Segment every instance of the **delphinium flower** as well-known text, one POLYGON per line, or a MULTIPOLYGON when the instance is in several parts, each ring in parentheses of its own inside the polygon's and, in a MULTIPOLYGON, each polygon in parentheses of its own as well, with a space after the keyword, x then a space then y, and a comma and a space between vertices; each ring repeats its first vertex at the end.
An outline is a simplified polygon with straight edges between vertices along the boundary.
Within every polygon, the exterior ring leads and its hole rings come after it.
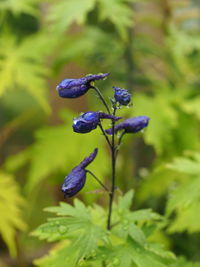
POLYGON ((89 89, 93 87, 91 83, 97 80, 100 80, 105 78, 110 74, 108 73, 103 73, 105 74, 100 74, 88 75, 84 77, 76 79, 64 79, 56 88, 56 89, 58 92, 60 97, 67 98, 76 98, 81 96, 85 94, 89 89))
MULTIPOLYGON (((150 118, 146 116, 137 116, 139 117, 135 117, 127 119, 120 123, 114 127, 114 133, 116 133, 121 130, 124 130, 124 133, 136 133, 143 129, 144 128, 148 126, 149 120, 150 118)), ((110 135, 114 134, 112 128, 109 129, 105 130, 106 133, 110 135)))
POLYGON ((108 114, 101 112, 91 112, 91 111, 83 114, 77 118, 74 119, 73 124, 73 128, 74 132, 81 133, 87 133, 95 129, 96 129, 99 124, 101 119, 110 119, 116 121, 120 119, 122 117, 117 117, 110 114, 108 114))
POLYGON ((97 148, 77 166, 74 168, 72 170, 65 178, 64 182, 62 186, 62 192, 64 193, 65 197, 72 197, 82 189, 85 183, 86 179, 87 170, 84 169, 95 159, 95 158, 97 154, 98 150, 97 148))
POLYGON ((113 87, 115 92, 114 95, 115 101, 119 103, 120 105, 124 105, 125 106, 129 104, 131 100, 131 94, 128 92, 129 91, 118 87, 113 87))

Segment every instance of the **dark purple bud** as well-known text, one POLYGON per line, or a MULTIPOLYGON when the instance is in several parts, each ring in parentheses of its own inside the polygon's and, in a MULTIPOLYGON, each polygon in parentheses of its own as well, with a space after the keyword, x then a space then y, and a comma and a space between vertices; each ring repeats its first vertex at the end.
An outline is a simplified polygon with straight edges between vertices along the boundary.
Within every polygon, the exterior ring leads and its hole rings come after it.
MULTIPOLYGON (((144 128, 148 126, 148 123, 150 118, 146 116, 139 116, 137 117, 129 118, 115 126, 114 131, 116 133, 121 130, 125 130, 126 133, 136 133, 143 129, 144 128)), ((113 135, 112 128, 109 129, 105 130, 106 133, 110 135, 113 135)))
POLYGON ((99 117, 103 119, 110 119, 116 121, 117 121, 123 117, 117 117, 113 115, 101 112, 99 112, 99 117))
POLYGON ((97 154, 98 150, 97 148, 96 148, 93 153, 90 154, 90 156, 85 158, 79 165, 72 169, 72 170, 65 178, 64 182, 62 186, 62 192, 64 193, 65 197, 72 197, 82 189, 85 183, 86 179, 86 172, 85 167, 86 167, 93 161, 97 154))
POLYGON ((129 91, 118 87, 113 87, 115 92, 114 96, 116 101, 120 103, 121 105, 125 105, 125 106, 129 104, 131 100, 131 94, 127 92, 129 91))
POLYGON ((85 169, 83 169, 79 167, 75 167, 70 173, 70 174, 66 176, 64 182, 62 186, 62 192, 64 193, 65 197, 71 197, 73 196, 80 191, 83 187, 85 183, 86 179, 86 173, 85 169))
POLYGON ((56 88, 56 89, 61 97, 66 98, 75 98, 79 97, 83 95, 92 87, 91 82, 93 82, 96 80, 98 80, 103 79, 109 75, 109 73, 103 73, 105 74, 89 75, 88 75, 82 78, 76 79, 64 79, 56 88))
POLYGON ((116 121, 120 119, 120 117, 116 117, 112 115, 101 112, 86 112, 79 117, 74 119, 73 124, 73 128, 74 132, 81 133, 87 133, 97 128, 98 124, 99 124, 101 119, 111 119, 116 121))
POLYGON ((95 158, 98 152, 98 150, 96 147, 94 150, 88 157, 84 158, 84 160, 78 165, 82 168, 84 168, 88 166, 95 158))

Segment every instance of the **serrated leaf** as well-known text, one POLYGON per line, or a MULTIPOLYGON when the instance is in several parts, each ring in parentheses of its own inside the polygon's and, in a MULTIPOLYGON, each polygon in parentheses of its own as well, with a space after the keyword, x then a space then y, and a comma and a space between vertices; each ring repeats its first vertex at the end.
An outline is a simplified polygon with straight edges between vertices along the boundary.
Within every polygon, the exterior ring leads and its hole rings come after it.
POLYGON ((171 223, 168 228, 169 233, 182 232, 186 231, 191 234, 200 231, 200 223, 199 225, 200 217, 200 201, 194 201, 194 203, 191 203, 189 206, 185 207, 181 207, 181 208, 177 210, 177 213, 175 218, 171 223))
POLYGON ((118 204, 120 209, 124 210, 125 209, 130 209, 133 199, 134 195, 134 191, 133 190, 129 190, 126 194, 120 197, 119 200, 118 204))
POLYGON ((182 103, 181 106, 182 108, 186 113, 193 114, 199 119, 200 119, 200 97, 197 97, 191 100, 188 100, 182 103))
POLYGON ((167 165, 168 168, 181 172, 188 174, 194 175, 196 174, 197 176, 200 172, 200 161, 196 161, 185 157, 181 157, 179 158, 175 158, 173 162, 168 164, 167 165))
POLYGON ((169 99, 169 95, 163 94, 157 94, 156 96, 152 97, 147 96, 143 95, 136 97, 135 101, 137 104, 136 110, 134 110, 134 115, 143 115, 145 109, 145 115, 149 116, 150 120, 148 128, 144 133, 144 136, 146 143, 153 145, 155 149, 158 154, 162 154, 167 146, 172 142, 172 130, 176 127, 177 123, 177 113, 171 104, 171 100, 169 99), (159 111, 162 110, 162 112, 159 111))
POLYGON ((31 94, 42 107, 46 112, 50 113, 50 108, 47 100, 46 89, 46 83, 45 78, 48 73, 47 68, 42 65, 42 59, 38 53, 38 47, 34 48, 33 42, 37 40, 32 37, 25 39, 19 44, 17 42, 13 37, 9 36, 4 36, 4 38, 1 38, 0 45, 0 96, 5 93, 10 91, 10 93, 18 88, 26 90, 31 94))
POLYGON ((161 164, 160 164, 156 167, 149 173, 145 176, 141 183, 139 192, 137 194, 139 201, 143 201, 148 199, 153 196, 157 197, 162 195, 167 192, 168 188, 175 182, 180 180, 183 181, 185 177, 184 178, 185 175, 180 176, 180 173, 175 172, 167 167, 165 163, 161 164))
MULTIPOLYGON (((56 211, 56 207, 50 208, 49 207, 48 211, 55 212, 67 216, 49 219, 49 222, 42 225, 32 233, 37 236, 41 239, 46 239, 52 241, 67 239, 71 240, 70 246, 64 247, 65 252, 65 256, 60 256, 62 257, 62 261, 60 266, 64 266, 63 264, 70 263, 70 267, 76 266, 80 260, 91 256, 97 248, 99 242, 103 242, 107 239, 106 234, 106 230, 93 223, 92 220, 89 209, 86 208, 82 202, 76 200, 75 206, 70 208, 70 205, 62 203, 56 211)), ((51 262, 57 266, 57 261, 60 254, 64 255, 63 254, 63 248, 52 255, 46 256, 44 260, 42 259, 37 261, 37 266, 45 266, 46 262, 51 262)))
POLYGON ((177 209, 181 209, 188 206, 192 203, 198 201, 200 197, 200 177, 195 178, 194 176, 191 181, 188 182, 183 185, 178 187, 174 192, 172 192, 167 204, 167 213, 168 215, 172 213, 172 211, 176 210, 177 209))
POLYGON ((18 186, 13 177, 5 173, 0 172, 0 233, 3 239, 7 245, 12 256, 16 256, 16 249, 15 238, 17 230, 21 230, 22 231, 26 229, 26 227, 25 223, 22 218, 22 213, 21 208, 22 208, 24 204, 24 200, 21 195, 20 195, 18 186))
POLYGON ((0 4, 0 10, 3 11, 10 11, 15 15, 17 15, 21 13, 24 13, 36 16, 38 13, 37 5, 39 1, 40 0, 7 0, 5 1, 1 1, 0 4))
POLYGON ((180 257, 176 260, 177 261, 169 266, 172 267, 200 267, 200 262, 193 262, 187 261, 184 257, 180 257))
POLYGON ((78 0, 74 1, 72 0, 64 1, 66 0, 63 0, 56 2, 51 5, 49 13, 47 19, 49 21, 47 22, 53 24, 51 25, 53 30, 56 30, 56 32, 64 32, 70 26, 72 22, 76 22, 80 24, 82 24, 86 19, 86 17, 89 11, 90 11, 94 8, 96 1, 97 0, 78 0))
POLYGON ((166 261, 167 259, 163 253, 164 257, 160 256, 157 255, 147 249, 144 248, 138 245, 133 239, 129 238, 127 244, 120 245, 111 247, 110 248, 102 249, 102 254, 105 255, 107 265, 110 266, 114 265, 115 266, 121 267, 123 266, 130 267, 134 266, 139 267, 167 267, 169 263, 172 259, 168 258, 169 261, 166 261))
POLYGON ((130 6, 127 5, 127 1, 121 0, 108 0, 110 1, 104 0, 96 0, 99 4, 100 8, 100 19, 103 20, 107 19, 108 20, 112 22, 123 39, 127 37, 127 29, 132 23, 133 25, 132 13, 133 15, 133 10, 131 10, 130 6))

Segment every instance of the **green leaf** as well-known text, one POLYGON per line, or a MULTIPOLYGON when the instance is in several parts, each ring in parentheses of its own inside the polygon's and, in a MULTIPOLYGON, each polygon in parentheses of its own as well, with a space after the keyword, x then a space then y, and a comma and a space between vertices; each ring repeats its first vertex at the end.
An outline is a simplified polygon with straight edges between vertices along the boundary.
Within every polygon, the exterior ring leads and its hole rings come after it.
POLYGON ((100 7, 100 19, 102 20, 106 20, 106 19, 112 22, 115 26, 122 38, 126 38, 127 32, 127 28, 133 24, 133 19, 132 17, 133 11, 127 4, 128 1, 120 0, 108 0, 110 1, 104 0, 97 0, 98 3, 100 7))
POLYGON ((133 190, 131 190, 123 196, 119 198, 118 204, 114 206, 113 213, 113 224, 112 233, 117 236, 125 240, 126 240, 128 236, 131 236, 136 242, 142 246, 146 245, 146 238, 145 234, 141 228, 141 225, 147 223, 154 223, 155 221, 159 222, 163 219, 162 218, 161 216, 155 213, 154 213, 149 209, 144 210, 132 211, 130 209, 132 201, 133 195, 133 190))
POLYGON ((193 114, 199 119, 200 119, 200 97, 197 97, 191 100, 188 100, 182 103, 181 108, 182 106, 182 108, 186 113, 193 114))
POLYGON ((162 154, 165 150, 168 145, 172 142, 173 135, 172 134, 172 130, 176 127, 177 123, 177 114, 171 103, 171 101, 169 97, 170 95, 158 93, 156 96, 152 97, 146 96, 141 94, 140 96, 136 97, 135 101, 137 104, 136 110, 134 110, 134 115, 143 115, 145 109, 145 115, 150 116, 150 121, 147 130, 145 130, 144 135, 145 140, 148 144, 153 145, 155 149, 158 154, 162 154))
POLYGON ((168 164, 167 163, 167 167, 173 170, 175 170, 179 172, 182 172, 188 174, 195 175, 199 175, 200 171, 200 153, 193 153, 192 157, 196 157, 196 160, 191 158, 183 157, 175 158, 173 162, 168 164), (198 161, 198 157, 199 155, 199 159, 198 161))
POLYGON ((105 255, 107 266, 116 266, 121 267, 123 266, 130 267, 134 266, 139 267, 164 267, 169 266, 168 264, 172 261, 173 261, 174 256, 168 254, 166 258, 166 254, 161 255, 157 255, 157 253, 155 253, 137 244, 133 239, 129 238, 127 243, 122 245, 115 246, 106 248, 107 249, 102 249, 102 254, 105 255))
POLYGON ((22 89, 27 90, 29 94, 31 94, 46 112, 50 113, 50 108, 47 100, 46 89, 46 82, 45 77, 47 76, 48 72, 46 68, 43 64, 43 59, 38 51, 38 44, 36 45, 38 40, 37 36, 33 37, 29 37, 25 39, 19 44, 17 42, 13 37, 4 35, 1 39, 0 44, 0 96, 10 91, 11 94, 12 90, 22 89))
POLYGON ((191 234, 200 231, 200 227, 199 223, 200 219, 200 201, 194 201, 194 203, 192 203, 188 206, 180 207, 181 208, 177 209, 177 213, 175 218, 171 223, 168 228, 168 231, 171 233, 188 231, 191 234))
POLYGON ((195 178, 193 177, 190 181, 180 186, 172 192, 167 204, 167 214, 171 214, 172 212, 173 211, 177 209, 181 209, 188 206, 192 203, 198 201, 200 197, 200 177, 195 178))
POLYGON ((51 262, 58 266, 56 261, 61 262, 58 259, 61 253, 62 260, 62 264, 59 266, 64 266, 63 264, 70 263, 71 267, 75 266, 81 260, 88 257, 92 256, 97 248, 99 242, 105 242, 107 239, 105 226, 104 224, 104 229, 93 223, 92 218, 90 211, 81 201, 75 200, 74 204, 75 203, 74 207, 70 206, 69 204, 61 203, 59 207, 55 207, 49 208, 47 210, 64 216, 66 217, 58 217, 49 219, 49 222, 42 225, 32 233, 37 236, 41 239, 46 239, 52 241, 67 239, 71 240, 70 248, 69 246, 62 248, 55 254, 51 254, 43 260, 36 261, 38 266, 45 266, 46 262, 51 262), (63 259, 63 253, 65 254, 63 259), (62 251, 65 250, 65 253, 62 251))
POLYGON ((1 1, 0 4, 0 10, 3 11, 10 11, 15 15, 17 15, 21 13, 25 13, 27 14, 34 15, 34 16, 38 14, 38 9, 36 4, 40 3, 39 2, 39 0, 7 0, 5 1, 1 1))
POLYGON ((184 257, 179 257, 176 262, 170 265, 170 267, 200 267, 200 262, 190 262, 183 258, 184 257))
POLYGON ((131 206, 133 199, 134 195, 134 191, 133 190, 129 190, 126 194, 120 197, 119 200, 118 204, 120 209, 125 210, 123 209, 128 209, 128 211, 131 207, 131 206))
POLYGON ((7 245, 12 256, 16 256, 16 246, 15 241, 16 233, 18 230, 22 231, 26 229, 26 226, 22 218, 22 213, 21 209, 24 205, 24 200, 20 195, 18 186, 13 177, 5 173, 0 172, 0 233, 3 239, 7 245))
POLYGON ((57 32, 63 32, 74 22, 81 24, 85 22, 88 12, 92 10, 95 6, 96 0, 75 0, 77 1, 70 0, 66 1, 64 0, 60 0, 62 1, 53 2, 55 3, 51 4, 50 10, 47 19, 49 24, 50 22, 51 24, 52 29, 56 31, 57 32))
POLYGON ((170 186, 174 184, 173 183, 181 180, 182 182, 185 177, 185 175, 180 176, 180 173, 176 172, 175 172, 170 168, 166 167, 170 165, 169 164, 163 163, 164 164, 160 164, 151 171, 144 175, 146 176, 141 178, 144 178, 142 179, 139 192, 137 194, 137 198, 142 202, 145 200, 147 200, 153 196, 157 197, 162 195, 167 192, 170 186))

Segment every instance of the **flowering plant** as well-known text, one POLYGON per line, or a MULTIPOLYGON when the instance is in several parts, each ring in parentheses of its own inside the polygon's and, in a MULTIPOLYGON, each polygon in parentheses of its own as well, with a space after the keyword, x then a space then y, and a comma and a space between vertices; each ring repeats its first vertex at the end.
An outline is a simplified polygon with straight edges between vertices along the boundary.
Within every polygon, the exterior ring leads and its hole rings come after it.
POLYGON ((124 267, 122 266, 130 267, 135 266, 139 267, 156 266, 161 267, 170 266, 174 259, 174 255, 155 245, 148 241, 148 237, 156 230, 157 226, 161 227, 164 221, 163 217, 149 210, 144 210, 132 211, 131 208, 133 194, 132 190, 127 193, 123 196, 118 196, 118 201, 114 202, 115 195, 118 188, 116 182, 116 167, 118 154, 123 137, 128 133, 136 134, 148 126, 149 120, 148 116, 139 116, 126 119, 116 116, 118 110, 123 106, 127 106, 131 101, 131 94, 126 90, 118 87, 114 87, 114 95, 110 100, 110 106, 99 89, 92 83, 96 80, 103 79, 109 75, 105 74, 89 75, 83 78, 77 79, 65 79, 56 87, 60 96, 66 98, 76 98, 81 96, 86 93, 89 89, 94 89, 105 107, 107 113, 99 111, 89 111, 82 114, 73 120, 73 130, 77 133, 86 134, 94 130, 99 127, 104 137, 111 155, 111 182, 104 183, 92 172, 88 169, 90 164, 94 161, 100 148, 95 148, 93 152, 76 166, 71 171, 65 178, 61 188, 65 198, 73 197, 84 187, 88 173, 101 185, 108 196, 108 206, 107 210, 97 205, 90 207, 86 207, 80 200, 74 199, 74 207, 61 201, 60 206, 49 208, 45 210, 58 214, 56 218, 50 218, 48 222, 36 229, 33 234, 42 239, 46 239, 49 241, 60 241, 59 245, 47 256, 34 262, 39 266, 67 266, 71 267, 80 266, 100 266, 107 267, 115 266, 124 267), (111 128, 104 130, 103 121, 105 119, 111 120, 111 128), (120 122, 116 124, 119 119, 120 122))

